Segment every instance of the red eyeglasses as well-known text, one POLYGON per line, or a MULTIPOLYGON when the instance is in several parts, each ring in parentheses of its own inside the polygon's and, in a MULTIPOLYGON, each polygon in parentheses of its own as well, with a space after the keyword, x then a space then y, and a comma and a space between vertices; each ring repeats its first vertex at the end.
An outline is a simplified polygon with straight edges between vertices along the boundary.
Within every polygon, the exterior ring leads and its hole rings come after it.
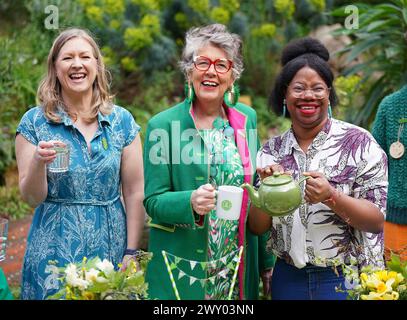
POLYGON ((222 58, 223 59, 217 59, 213 61, 207 57, 203 56, 195 56, 193 60, 193 62, 197 70, 203 71, 207 71, 213 63, 216 72, 221 74, 226 73, 232 68, 233 64, 234 63, 230 60, 222 58))

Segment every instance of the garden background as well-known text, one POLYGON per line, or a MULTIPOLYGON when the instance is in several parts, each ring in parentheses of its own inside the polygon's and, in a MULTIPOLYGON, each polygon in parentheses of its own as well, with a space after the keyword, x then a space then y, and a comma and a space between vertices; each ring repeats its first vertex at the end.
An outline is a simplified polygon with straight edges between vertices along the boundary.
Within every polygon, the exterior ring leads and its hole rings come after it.
POLYGON ((370 129, 380 100, 386 95, 400 88, 407 79, 407 0, 378 1, 306 0, 73 0, 1 0, 0 6, 0 215, 10 219, 9 245, 6 260, 0 263, 16 296, 18 296, 21 264, 25 248, 25 241, 33 210, 20 199, 14 149, 15 130, 22 115, 36 103, 36 89, 45 70, 47 54, 58 32, 68 27, 76 26, 88 29, 96 38, 102 50, 106 64, 111 74, 112 91, 116 96, 115 102, 129 110, 145 132, 147 122, 151 116, 182 100, 184 80, 177 64, 183 46, 185 32, 191 27, 216 22, 222 23, 243 38, 244 72, 239 82, 242 101, 254 107, 258 114, 259 136, 263 139, 287 129, 291 124, 268 110, 267 101, 274 79, 280 68, 279 59, 282 49, 291 39, 309 35, 319 38, 332 53, 331 63, 336 75, 335 86, 341 102, 334 112, 334 117, 370 129))

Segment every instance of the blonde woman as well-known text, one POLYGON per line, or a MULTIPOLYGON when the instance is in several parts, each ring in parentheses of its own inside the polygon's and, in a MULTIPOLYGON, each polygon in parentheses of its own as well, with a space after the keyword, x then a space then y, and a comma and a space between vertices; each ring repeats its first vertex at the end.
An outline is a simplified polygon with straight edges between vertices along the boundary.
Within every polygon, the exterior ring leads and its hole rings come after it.
POLYGON ((55 261, 57 266, 63 266, 71 262, 80 262, 85 257, 90 258, 98 256, 109 260, 115 265, 136 255, 144 221, 144 211, 142 203, 144 195, 142 152, 138 126, 130 113, 123 108, 114 105, 110 93, 105 68, 100 51, 95 41, 86 31, 79 29, 68 29, 60 34, 54 42, 48 57, 47 73, 38 90, 39 106, 31 109, 24 115, 17 130, 16 141, 16 154, 19 173, 19 183, 22 196, 32 206, 36 208, 28 240, 23 269, 21 299, 44 299, 60 288, 49 261, 55 261), (70 151, 69 171, 63 172, 51 172, 47 168, 57 157, 53 148, 55 140, 67 145, 70 151), (125 204, 121 202, 121 190, 125 204))

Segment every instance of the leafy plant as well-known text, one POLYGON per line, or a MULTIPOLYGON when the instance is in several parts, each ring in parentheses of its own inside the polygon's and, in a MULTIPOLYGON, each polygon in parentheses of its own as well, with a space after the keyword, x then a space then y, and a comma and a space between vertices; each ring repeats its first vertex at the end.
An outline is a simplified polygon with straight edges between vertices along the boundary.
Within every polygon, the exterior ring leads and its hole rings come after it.
POLYGON ((61 282, 61 289, 55 294, 49 297, 49 299, 84 300, 139 300, 147 298, 147 283, 145 283, 144 274, 148 261, 151 259, 151 253, 146 253, 139 258, 139 265, 132 259, 125 270, 115 270, 113 264, 105 259, 103 261, 98 257, 91 259, 84 258, 82 262, 77 264, 71 263, 64 268, 57 268, 54 264, 49 264, 48 268, 61 282))
MULTIPOLYGON (((352 43, 342 50, 341 54, 347 54, 347 62, 351 66, 344 71, 345 76, 357 74, 362 77, 361 82, 368 89, 365 100, 361 109, 353 115, 349 115, 347 120, 357 125, 368 127, 373 120, 380 101, 387 95, 401 87, 407 79, 407 42, 405 36, 407 29, 407 0, 392 0, 387 3, 382 3, 374 5, 364 4, 357 4, 359 11, 359 29, 349 29, 343 28, 335 32, 336 35, 348 35, 353 37, 352 43)), ((345 17, 344 7, 331 12, 334 17, 345 17)))
POLYGON ((13 186, 11 187, 0 187, 0 215, 5 217, 11 220, 17 220, 23 218, 28 215, 32 213, 32 208, 26 203, 22 200, 17 186, 13 186))

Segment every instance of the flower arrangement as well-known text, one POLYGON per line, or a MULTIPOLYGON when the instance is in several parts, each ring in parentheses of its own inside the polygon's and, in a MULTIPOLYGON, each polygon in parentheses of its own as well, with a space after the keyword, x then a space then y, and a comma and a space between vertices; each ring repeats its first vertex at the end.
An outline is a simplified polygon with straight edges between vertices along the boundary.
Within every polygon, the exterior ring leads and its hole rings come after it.
POLYGON ((346 291, 348 294, 348 298, 354 300, 407 300, 407 262, 402 262, 399 256, 392 254, 390 259, 386 264, 387 268, 379 269, 368 266, 362 268, 360 274, 356 269, 349 266, 343 266, 347 289, 343 290, 340 288, 336 290, 341 291, 346 291))
POLYGON ((130 260, 125 269, 119 264, 119 270, 116 270, 111 262, 106 259, 102 260, 98 257, 90 259, 84 258, 82 262, 77 264, 71 263, 64 268, 51 268, 53 273, 58 274, 58 279, 62 282, 59 291, 48 298, 51 299, 80 300, 138 300, 147 299, 147 290, 148 286, 145 282, 144 271, 148 262, 151 258, 151 253, 145 253, 136 260, 138 261, 130 260))

